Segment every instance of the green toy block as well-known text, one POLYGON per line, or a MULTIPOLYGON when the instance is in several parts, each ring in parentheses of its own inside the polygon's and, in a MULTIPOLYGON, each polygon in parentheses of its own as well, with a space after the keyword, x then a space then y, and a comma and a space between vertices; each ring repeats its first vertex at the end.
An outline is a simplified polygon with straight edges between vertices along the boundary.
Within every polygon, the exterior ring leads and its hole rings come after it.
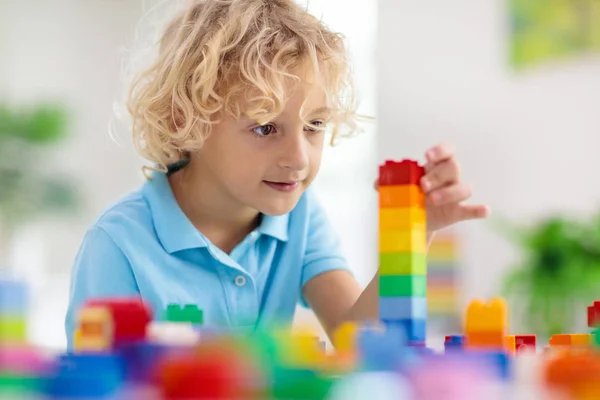
POLYGON ((600 328, 595 328, 592 332, 593 337, 592 342, 595 347, 600 347, 600 328))
POLYGON ((425 254, 415 253, 379 253, 379 275, 426 275, 427 267, 426 257, 425 254))
POLYGON ((203 323, 203 310, 199 309, 196 305, 191 304, 187 304, 182 307, 177 304, 170 304, 167 308, 165 314, 165 320, 171 322, 188 322, 193 324, 202 325, 203 323))
POLYGON ((43 380, 43 378, 38 376, 18 375, 7 373, 0 373, 0 398, 3 398, 1 394, 20 394, 24 395, 27 393, 39 390, 43 380))
POLYGON ((427 279, 426 275, 379 275, 379 295, 382 297, 392 297, 415 296, 423 297, 426 296, 427 283, 427 279))
POLYGON ((0 343, 5 342, 22 342, 26 341, 27 337, 27 324, 25 318, 21 317, 12 317, 0 316, 0 343))

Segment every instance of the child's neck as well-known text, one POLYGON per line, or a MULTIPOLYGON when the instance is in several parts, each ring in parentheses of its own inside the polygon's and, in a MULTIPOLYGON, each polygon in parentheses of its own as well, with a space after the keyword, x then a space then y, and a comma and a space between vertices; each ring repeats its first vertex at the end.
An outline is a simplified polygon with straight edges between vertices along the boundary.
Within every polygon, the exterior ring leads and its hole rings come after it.
POLYGON ((257 227, 260 221, 260 212, 238 203, 222 192, 217 185, 212 184, 210 179, 202 179, 198 176, 187 175, 185 170, 168 177, 174 195, 181 209, 194 226, 217 247, 228 254, 251 232, 257 227))

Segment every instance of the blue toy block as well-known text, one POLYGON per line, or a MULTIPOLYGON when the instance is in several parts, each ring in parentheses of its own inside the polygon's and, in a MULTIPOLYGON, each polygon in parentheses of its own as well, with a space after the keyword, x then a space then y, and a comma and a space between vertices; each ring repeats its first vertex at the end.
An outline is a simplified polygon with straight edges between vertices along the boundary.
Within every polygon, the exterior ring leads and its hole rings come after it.
POLYGON ((383 320, 426 319, 427 317, 427 299, 423 296, 404 296, 400 297, 379 297, 379 318, 383 320))
POLYGON ((9 316, 18 316, 25 315, 28 311, 28 299, 29 295, 26 283, 21 281, 0 278, 0 315, 9 316))
POLYGON ((138 343, 124 344, 118 348, 118 353, 122 358, 124 365, 125 378, 128 382, 139 383, 148 383, 152 382, 154 370, 159 360, 164 356, 169 353, 169 347, 165 345, 142 342, 136 342, 138 343))
POLYGON ((121 389, 124 382, 124 366, 121 357, 111 354, 65 354, 59 358, 57 367, 50 375, 45 386, 44 394, 52 398, 68 399, 81 398, 94 398, 113 395, 121 389))
POLYGON ((367 327, 359 330, 357 336, 357 349, 359 354, 360 362, 363 368, 369 371, 394 371, 400 365, 404 351, 406 348, 406 337, 404 332, 399 326, 389 326, 382 330, 376 327, 367 327))
POLYGON ((400 319, 388 320, 382 319, 382 322, 387 326, 391 327, 395 327, 402 330, 409 342, 417 343, 418 344, 422 344, 426 342, 426 319, 400 319))
POLYGON ((463 349, 464 345, 464 336, 462 335, 451 335, 446 337, 444 344, 445 351, 458 350, 463 349))

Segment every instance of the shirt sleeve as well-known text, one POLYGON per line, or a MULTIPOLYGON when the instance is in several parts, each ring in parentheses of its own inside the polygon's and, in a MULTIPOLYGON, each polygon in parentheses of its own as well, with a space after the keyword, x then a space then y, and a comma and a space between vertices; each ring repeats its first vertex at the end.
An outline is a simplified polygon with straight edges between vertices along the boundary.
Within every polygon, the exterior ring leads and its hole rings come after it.
POLYGON ((71 276, 71 283, 68 306, 65 321, 65 326, 67 341, 67 349, 72 350, 74 332, 77 325, 77 313, 84 303, 91 298, 135 296, 140 294, 132 269, 126 256, 108 234, 101 227, 93 227, 86 233, 75 260, 71 276))
MULTIPOLYGON (((301 293, 305 284, 315 277, 326 272, 336 270, 345 270, 353 274, 348 265, 346 258, 342 255, 340 238, 330 221, 325 210, 315 194, 311 191, 307 191, 308 224, 306 248, 303 261, 301 284, 301 293)), ((301 305, 308 308, 308 305, 302 293, 300 299, 301 305)))

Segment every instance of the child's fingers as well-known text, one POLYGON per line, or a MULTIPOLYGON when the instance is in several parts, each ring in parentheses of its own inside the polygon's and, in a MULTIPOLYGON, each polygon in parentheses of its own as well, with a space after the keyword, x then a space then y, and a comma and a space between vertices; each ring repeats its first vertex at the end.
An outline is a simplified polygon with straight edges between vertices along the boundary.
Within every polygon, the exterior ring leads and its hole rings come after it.
POLYGON ((480 219, 485 218, 489 215, 490 211, 489 207, 485 205, 459 205, 459 220, 480 219))
POLYGON ((434 166, 436 164, 449 159, 454 156, 454 148, 449 144, 445 143, 436 146, 428 150, 425 155, 427 162, 430 166, 434 166))
POLYGON ((438 164, 429 171, 421 180, 421 186, 425 192, 430 192, 439 188, 458 182, 460 179, 460 169, 455 159, 451 158, 438 164))
POLYGON ((430 201, 433 205, 438 206, 455 203, 459 203, 468 199, 472 196, 472 190, 470 186, 464 183, 456 184, 441 188, 434 191, 428 196, 430 201))

